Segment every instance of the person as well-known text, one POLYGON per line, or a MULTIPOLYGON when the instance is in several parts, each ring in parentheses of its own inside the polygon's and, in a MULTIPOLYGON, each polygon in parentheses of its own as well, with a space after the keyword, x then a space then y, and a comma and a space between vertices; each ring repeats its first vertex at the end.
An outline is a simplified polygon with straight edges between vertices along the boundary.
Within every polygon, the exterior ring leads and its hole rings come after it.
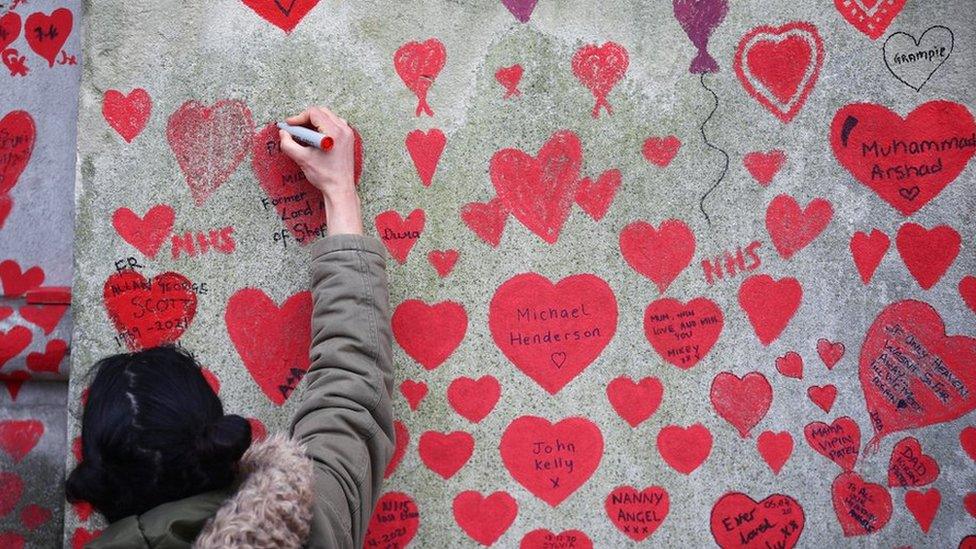
POLYGON ((288 433, 253 442, 250 424, 240 415, 227 415, 190 352, 171 345, 107 357, 98 362, 83 411, 81 439, 82 460, 65 481, 68 501, 87 501, 111 523, 88 548, 280 547, 361 548, 394 446, 392 407, 392 347, 385 249, 376 237, 363 235, 360 202, 354 182, 354 134, 346 121, 325 108, 313 107, 287 120, 290 125, 307 125, 335 138, 330 152, 303 147, 281 131, 281 149, 300 166, 309 182, 322 192, 327 218, 327 234, 310 245, 313 305, 310 365, 295 396, 300 400, 288 433))

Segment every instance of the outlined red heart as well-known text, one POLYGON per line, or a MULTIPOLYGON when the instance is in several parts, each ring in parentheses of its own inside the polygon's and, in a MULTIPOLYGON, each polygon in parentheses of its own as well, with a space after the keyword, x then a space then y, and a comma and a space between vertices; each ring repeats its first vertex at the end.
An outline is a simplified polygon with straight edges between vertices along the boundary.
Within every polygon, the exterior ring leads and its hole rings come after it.
POLYGON ((298 292, 287 298, 280 307, 259 288, 243 288, 234 293, 227 302, 224 318, 228 334, 249 373, 269 400, 277 406, 283 405, 297 386, 310 366, 312 298, 309 291, 298 292))
POLYGON ((378 500, 372 516, 367 526, 363 547, 407 547, 415 536, 419 526, 419 510, 413 499, 407 494, 400 492, 389 492, 382 495, 378 500))
POLYGON ((830 425, 823 422, 811 422, 804 427, 804 434, 808 443, 814 450, 835 463, 846 471, 853 471, 859 453, 861 436, 859 426, 852 418, 846 416, 836 419, 830 425))
POLYGON ((523 74, 523 68, 519 63, 514 65, 499 68, 495 73, 495 79, 506 89, 502 99, 506 99, 515 96, 521 95, 521 91, 517 88, 523 74))
POLYGON ((604 504, 607 515, 613 524, 624 534, 635 541, 640 542, 651 536, 661 525, 667 517, 670 509, 670 498, 667 490, 659 486, 650 486, 640 491, 630 486, 618 486, 607 497, 604 504))
POLYGON ((835 7, 850 24, 873 40, 883 35, 892 21, 900 12, 907 0, 834 0, 835 7))
POLYGON ((658 228, 644 221, 636 221, 629 224, 622 229, 619 236, 619 245, 625 261, 638 273, 654 282, 658 286, 659 293, 663 294, 671 284, 691 262, 696 248, 696 240, 692 231, 682 220, 669 219, 662 222, 658 228))
POLYGON ((787 377, 798 379, 803 379, 803 360, 801 356, 794 351, 789 351, 784 355, 776 358, 775 363, 776 368, 779 373, 787 377))
POLYGON ((890 494, 882 485, 866 482, 855 472, 844 472, 837 476, 832 484, 832 502, 838 520, 846 537, 860 536, 874 533, 884 528, 891 517, 892 509, 892 503, 890 494))
POLYGON ((768 275, 752 275, 743 281, 739 289, 738 300, 741 307, 746 313, 759 341, 766 347, 779 337, 799 308, 802 301, 803 292, 800 284, 795 278, 785 277, 777 281, 768 275))
POLYGON ((821 338, 817 340, 816 347, 818 354, 822 361, 829 370, 833 368, 843 357, 846 351, 845 345, 841 342, 833 342, 825 338, 821 338))
POLYGON ((0 135, 4 135, 4 139, 0 140, 0 195, 6 195, 15 186, 31 157, 36 137, 36 127, 33 119, 27 111, 15 110, 7 113, 0 121, 0 135))
POLYGON ((447 390, 448 401, 454 410, 461 416, 474 423, 478 423, 491 413, 500 397, 501 387, 497 379, 490 375, 486 375, 476 380, 465 377, 460 377, 452 381, 447 390))
POLYGON ((765 220, 766 227, 774 246, 779 254, 783 259, 788 259, 807 246, 820 235, 830 222, 833 215, 833 209, 830 202, 821 198, 812 199, 802 210, 794 197, 782 194, 774 198, 767 208, 765 220))
POLYGON ((431 38, 423 42, 414 41, 408 42, 399 47, 394 55, 394 69, 409 90, 413 92, 419 101, 414 115, 418 117, 423 113, 433 117, 434 113, 427 101, 427 94, 431 86, 446 63, 446 50, 442 42, 436 38, 431 38))
POLYGON ((768 186, 779 171, 786 161, 786 155, 784 151, 778 149, 765 152, 758 151, 747 153, 743 158, 743 164, 755 180, 764 187, 768 186))
POLYGON ((432 250, 427 254, 428 261, 435 269, 439 277, 444 278, 450 274, 459 258, 459 252, 455 249, 447 250, 432 250))
POLYGON ((29 291, 41 286, 45 278, 45 274, 43 270, 40 266, 35 266, 22 271, 20 266, 16 261, 8 259, 0 262, 0 284, 3 288, 3 296, 10 298, 18 298, 25 295, 29 291))
POLYGON ((575 201, 586 213, 596 221, 601 220, 608 210, 621 183, 621 171, 615 168, 606 170, 600 174, 595 182, 589 177, 582 178, 576 191, 575 201))
POLYGON ((717 414, 733 426, 742 438, 748 438, 751 430, 764 418, 770 407, 773 396, 772 387, 767 379, 761 372, 750 372, 741 377, 727 371, 718 373, 713 379, 710 390, 710 400, 717 414))
POLYGON ((152 99, 146 90, 142 88, 135 88, 126 95, 118 90, 112 89, 107 90, 103 95, 102 114, 108 124, 127 142, 131 143, 144 129, 149 119, 152 109, 152 99))
POLYGON ((611 381, 607 386, 606 392, 609 401, 616 412, 623 419, 632 427, 636 427, 651 417, 657 410, 663 398, 664 389, 660 379, 653 377, 646 377, 637 382, 626 376, 620 376, 611 381))
POLYGON ((713 445, 713 438, 709 430, 699 422, 686 428, 676 425, 669 425, 662 428, 659 432, 656 441, 659 452, 663 460, 677 472, 688 475, 700 467, 709 456, 713 445))
POLYGON ((46 343, 45 353, 33 352, 28 354, 26 358, 26 364, 29 370, 33 372, 58 374, 60 370, 60 365, 68 350, 68 346, 66 342, 60 339, 52 339, 46 343))
POLYGON ((467 204, 461 209, 460 216, 463 221, 476 236, 493 247, 498 246, 505 227, 505 223, 510 213, 504 203, 497 197, 486 203, 472 202, 467 204))
POLYGON ((884 106, 870 103, 856 103, 847 105, 838 110, 833 119, 830 131, 830 143, 837 160, 856 180, 870 188, 882 199, 906 217, 914 214, 941 193, 965 168, 976 150, 971 144, 971 136, 976 130, 976 123, 970 110, 963 104, 937 99, 918 106, 904 118, 884 106))
POLYGON ((572 60, 572 71, 577 78, 586 88, 590 90, 596 101, 591 114, 593 118, 598 118, 601 105, 605 108, 608 115, 612 115, 613 111, 607 100, 607 96, 615 85, 622 79, 629 65, 628 51, 622 45, 608 40, 603 45, 587 44, 579 48, 574 54, 572 60))
POLYGON ((24 34, 27 42, 31 49, 49 63, 49 67, 54 67, 57 58, 72 31, 73 23, 73 14, 68 8, 57 8, 49 15, 42 12, 34 12, 26 18, 24 34))
POLYGON ((103 300, 109 317, 117 330, 124 333, 121 339, 131 350, 146 349, 178 340, 193 321, 197 306, 197 294, 193 292, 194 284, 183 275, 173 272, 165 272, 147 280, 139 271, 125 270, 108 276, 103 288, 103 300))
POLYGON ((812 386, 807 389, 807 394, 809 399, 826 413, 829 413, 836 399, 837 393, 837 387, 831 384, 821 386, 812 386))
POLYGON ((410 439, 409 433, 403 421, 395 420, 394 425, 395 444, 393 454, 384 472, 384 478, 388 478, 392 476, 400 462, 404 456, 410 439))
POLYGON ((153 206, 141 217, 130 209, 126 207, 119 208, 113 213, 112 224, 116 231, 123 239, 150 259, 154 258, 171 233, 175 218, 175 211, 167 204, 158 204, 153 206))
POLYGON ((712 508, 710 518, 710 529, 716 543, 723 549, 746 547, 756 547, 790 549, 796 546, 805 526, 805 515, 802 507, 793 497, 782 494, 773 494, 758 502, 741 492, 728 492, 718 499, 712 508))
POLYGON ((418 454, 425 465, 431 470, 445 479, 449 479, 461 469, 469 460, 474 450, 475 440, 470 434, 462 431, 456 431, 446 434, 428 430, 421 435, 418 444, 418 454))
POLYGON ((0 422, 0 449, 10 456, 15 464, 20 463, 36 446, 45 432, 45 428, 43 422, 36 420, 9 420, 0 422))
POLYGON ((824 57, 824 45, 815 25, 805 22, 791 22, 778 27, 764 25, 752 29, 740 41, 735 55, 734 66, 737 75, 745 90, 756 100, 785 123, 790 122, 802 108, 817 80, 824 57))
POLYGON ((861 280, 865 284, 869 283, 881 261, 886 254, 890 244, 890 239, 885 233, 877 229, 873 229, 869 235, 859 230, 854 234, 850 242, 850 250, 861 280))
POLYGON ((662 168, 667 167, 678 153, 682 144, 679 138, 673 135, 662 137, 649 137, 645 139, 642 148, 642 154, 646 160, 662 168))
POLYGON ((375 219, 375 227, 380 238, 392 256, 402 265, 406 262, 410 252, 423 232, 426 220, 425 212, 421 209, 415 209, 405 218, 401 216, 399 212, 391 210, 379 214, 375 219))
POLYGON ((760 454, 775 475, 778 475, 782 468, 792 455, 794 444, 792 435, 786 431, 779 432, 771 431, 765 431, 757 437, 757 448, 760 454))
POLYGON ((616 330, 618 315, 617 302, 612 290, 604 280, 592 274, 571 275, 554 284, 548 279, 536 273, 523 273, 510 278, 496 289, 489 306, 488 323, 495 343, 512 363, 551 394, 555 394, 597 359, 612 338, 616 330))
POLYGON ((409 299, 397 306, 392 315, 391 322, 393 333, 397 341, 407 354, 428 370, 433 370, 445 362, 461 343, 467 331, 468 317, 462 304, 451 301, 443 301, 429 305, 421 300, 409 299))
POLYGON ((592 543, 588 536, 583 532, 579 530, 567 530, 557 534, 547 529, 540 528, 527 533, 520 542, 519 549, 550 549, 561 548, 584 549, 593 549, 592 543))
POLYGON ((399 386, 400 392, 408 403, 408 405, 412 411, 416 411, 422 401, 426 396, 428 392, 427 384, 422 381, 418 382, 413 380, 403 380, 399 386))
POLYGON ((950 226, 940 225, 929 229, 914 223, 905 223, 899 229, 896 239, 896 246, 900 255, 908 270, 923 289, 931 289, 943 277, 958 255, 961 245, 961 238, 958 232, 950 226))
POLYGON ((570 417, 553 424, 544 418, 533 416, 521 416, 510 423, 502 435, 499 448, 504 465, 514 479, 531 493, 551 506, 556 507, 581 487, 593 474, 603 457, 604 441, 599 427, 591 421, 580 417, 570 417))
POLYGON ((913 437, 906 437, 893 446, 888 468, 888 485, 894 487, 898 486, 909 487, 925 486, 935 481, 940 473, 938 462, 929 455, 924 453, 918 440, 913 437))
POLYGON ((518 503, 507 492, 498 491, 486 496, 476 491, 469 490, 458 494, 453 501, 452 507, 455 520, 461 529, 472 539, 485 546, 491 546, 505 533, 514 521, 518 513, 518 503))
POLYGON ((712 301, 702 296, 684 303, 672 298, 659 299, 649 304, 644 313, 644 330, 646 338, 658 354, 667 362, 684 370, 692 368, 709 353, 721 334, 724 324, 724 316, 722 310, 712 301))
POLYGON ((446 135, 439 129, 433 128, 425 132, 415 129, 406 135, 405 144, 422 183, 426 187, 430 186, 440 158, 446 145, 446 135))
POLYGON ((32 333, 28 328, 21 326, 14 326, 5 331, 0 330, 0 368, 2 368, 8 361, 17 356, 30 345, 33 337, 32 333))

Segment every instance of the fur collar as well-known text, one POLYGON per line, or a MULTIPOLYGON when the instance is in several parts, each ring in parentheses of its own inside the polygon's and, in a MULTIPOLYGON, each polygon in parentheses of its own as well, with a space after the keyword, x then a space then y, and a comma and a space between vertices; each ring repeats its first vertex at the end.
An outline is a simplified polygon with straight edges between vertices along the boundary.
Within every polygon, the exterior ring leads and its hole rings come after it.
POLYGON ((241 482, 236 493, 224 502, 213 517, 204 526, 192 547, 204 549, 221 547, 294 548, 302 547, 308 539, 314 501, 314 479, 313 464, 299 443, 281 434, 276 434, 253 444, 239 462, 241 482))

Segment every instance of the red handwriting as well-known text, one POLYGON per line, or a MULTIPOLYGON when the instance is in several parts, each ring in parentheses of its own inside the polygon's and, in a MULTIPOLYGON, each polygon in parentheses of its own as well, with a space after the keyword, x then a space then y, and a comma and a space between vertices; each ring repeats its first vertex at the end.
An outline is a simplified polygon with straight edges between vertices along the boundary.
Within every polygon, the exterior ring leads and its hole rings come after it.
POLYGON ((701 264, 706 282, 711 286, 717 280, 723 280, 727 277, 731 278, 737 275, 753 271, 761 266, 761 259, 757 250, 762 246, 762 242, 756 240, 743 247, 736 248, 734 252, 725 251, 721 255, 717 255, 712 259, 706 258, 702 260, 701 264))

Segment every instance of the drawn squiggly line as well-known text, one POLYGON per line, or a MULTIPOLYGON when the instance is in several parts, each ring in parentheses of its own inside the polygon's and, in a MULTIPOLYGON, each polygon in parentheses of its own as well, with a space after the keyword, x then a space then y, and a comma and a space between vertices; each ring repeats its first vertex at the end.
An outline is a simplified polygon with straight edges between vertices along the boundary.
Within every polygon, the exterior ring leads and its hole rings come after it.
POLYGON ((702 87, 712 95, 714 102, 713 108, 706 118, 705 118, 700 127, 700 132, 706 146, 719 152, 724 156, 724 165, 720 175, 713 185, 709 188, 701 198, 699 204, 700 211, 702 212, 709 226, 711 226, 710 218, 704 208, 704 203, 707 198, 718 186, 724 178, 728 170, 730 163, 730 157, 727 152, 713 144, 709 141, 705 132, 705 127, 717 110, 719 106, 719 99, 716 93, 705 84, 703 72, 700 80, 702 87))

